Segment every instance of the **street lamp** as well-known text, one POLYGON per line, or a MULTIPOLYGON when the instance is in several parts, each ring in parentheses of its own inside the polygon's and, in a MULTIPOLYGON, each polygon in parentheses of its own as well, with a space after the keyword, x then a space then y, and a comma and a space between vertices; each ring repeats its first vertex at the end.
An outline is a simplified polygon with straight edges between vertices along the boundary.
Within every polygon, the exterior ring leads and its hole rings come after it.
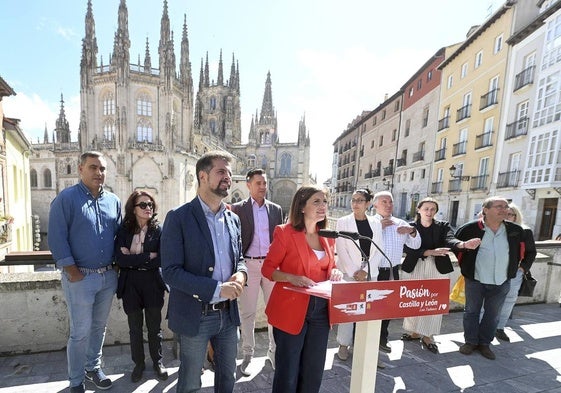
POLYGON ((456 170, 458 169, 453 165, 449 168, 450 176, 455 179, 459 179, 461 181, 468 181, 470 180, 470 176, 461 176, 456 175, 456 170))

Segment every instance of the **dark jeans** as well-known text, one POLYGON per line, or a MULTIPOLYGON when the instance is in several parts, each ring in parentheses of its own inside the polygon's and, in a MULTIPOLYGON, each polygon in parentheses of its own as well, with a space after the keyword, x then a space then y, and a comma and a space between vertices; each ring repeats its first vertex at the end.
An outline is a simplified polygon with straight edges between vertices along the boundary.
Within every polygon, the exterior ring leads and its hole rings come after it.
MULTIPOLYGON (((399 280, 399 265, 393 266, 392 271, 388 270, 382 270, 382 267, 379 271, 377 281, 387 281, 391 279, 390 272, 393 273, 393 280, 399 280)), ((381 320, 380 343, 382 344, 386 344, 388 340, 388 336, 389 334, 388 329, 390 320, 381 320)))
POLYGON ((328 338, 330 327, 328 317, 328 304, 326 299, 310 296, 309 303, 303 327, 299 334, 293 335, 276 328, 273 329, 276 346, 275 360, 276 366, 273 383, 272 393, 314 393, 320 390, 325 363, 328 338))
POLYGON ((135 364, 143 364, 145 360, 143 334, 143 320, 145 317, 148 334, 148 340, 150 355, 154 364, 158 363, 162 358, 162 341, 161 320, 161 308, 147 308, 144 310, 139 310, 127 315, 128 319, 131 351, 131 355, 132 359, 135 364))
POLYGON ((477 345, 483 345, 487 346, 493 341, 503 303, 510 288, 510 280, 506 280, 503 284, 499 285, 483 284, 478 281, 465 278, 465 289, 466 303, 463 317, 464 337, 466 343, 477 345), (480 321, 480 313, 484 302, 485 309, 480 321))

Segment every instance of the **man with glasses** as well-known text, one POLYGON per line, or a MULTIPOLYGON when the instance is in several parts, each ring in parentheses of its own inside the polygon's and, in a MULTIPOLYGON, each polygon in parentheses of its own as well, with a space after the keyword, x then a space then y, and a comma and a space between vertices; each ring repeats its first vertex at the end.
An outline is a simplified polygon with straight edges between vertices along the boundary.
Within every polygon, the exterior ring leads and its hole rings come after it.
MULTIPOLYGON (((482 218, 465 224, 457 230, 455 237, 464 241, 474 238, 481 238, 481 245, 475 250, 464 249, 458 253, 458 258, 461 268, 461 272, 465 279, 465 292, 466 302, 463 321, 465 343, 459 348, 462 354, 468 355, 477 349, 484 357, 493 360, 497 357, 489 347, 494 338, 499 319, 500 312, 506 296, 510 288, 510 279, 514 278, 519 267, 528 271, 536 255, 535 245, 520 225, 506 220, 509 206, 507 199, 500 197, 490 197, 483 202, 482 218), (481 319, 480 314, 483 304, 485 309, 481 319)), ((461 243, 459 248, 463 248, 461 243)))

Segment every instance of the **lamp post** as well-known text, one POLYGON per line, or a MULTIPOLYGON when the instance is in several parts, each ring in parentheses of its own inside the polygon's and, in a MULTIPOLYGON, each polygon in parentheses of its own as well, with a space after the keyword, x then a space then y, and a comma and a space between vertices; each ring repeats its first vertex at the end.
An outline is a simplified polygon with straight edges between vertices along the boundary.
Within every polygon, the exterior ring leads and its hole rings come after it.
POLYGON ((450 176, 455 179, 459 179, 461 181, 468 181, 470 180, 470 176, 468 176, 456 175, 456 172, 457 168, 453 165, 449 168, 450 176))

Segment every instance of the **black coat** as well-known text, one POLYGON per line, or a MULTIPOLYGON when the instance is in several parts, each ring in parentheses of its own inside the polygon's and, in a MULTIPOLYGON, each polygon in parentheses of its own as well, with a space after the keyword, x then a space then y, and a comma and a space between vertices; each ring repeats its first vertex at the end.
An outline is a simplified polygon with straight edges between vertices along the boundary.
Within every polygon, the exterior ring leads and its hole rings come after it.
MULTIPOLYGON (((401 267, 403 271, 410 273, 414 270, 418 260, 427 258, 422 254, 428 249, 433 249, 443 247, 448 247, 452 249, 452 251, 458 251, 457 245, 462 242, 455 238, 452 230, 448 222, 433 220, 432 225, 428 228, 432 229, 432 237, 436 242, 435 246, 427 249, 428 239, 422 239, 421 247, 418 249, 411 249, 405 245, 404 248, 406 255, 401 267)), ((446 256, 436 256, 434 257, 437 270, 442 274, 452 273, 453 267, 450 258, 447 254, 446 256)), ((418 230, 418 234, 421 235, 419 231, 421 224, 416 222, 409 223, 418 230)))
POLYGON ((125 228, 121 227, 116 237, 115 244, 115 252, 116 262, 119 267, 119 276, 117 292, 117 298, 123 298, 125 311, 128 312, 129 307, 126 303, 128 299, 140 296, 155 298, 141 299, 142 302, 148 306, 158 306, 163 298, 163 294, 166 289, 162 276, 160 267, 161 261, 159 249, 161 228, 158 226, 154 228, 149 228, 144 239, 143 252, 139 254, 126 255, 121 252, 121 246, 130 249, 134 235, 125 228), (155 252, 159 255, 155 259, 150 259, 150 252, 155 252), (132 290, 135 292, 134 296, 128 296, 132 290), (135 288, 141 288, 141 294, 135 288))

